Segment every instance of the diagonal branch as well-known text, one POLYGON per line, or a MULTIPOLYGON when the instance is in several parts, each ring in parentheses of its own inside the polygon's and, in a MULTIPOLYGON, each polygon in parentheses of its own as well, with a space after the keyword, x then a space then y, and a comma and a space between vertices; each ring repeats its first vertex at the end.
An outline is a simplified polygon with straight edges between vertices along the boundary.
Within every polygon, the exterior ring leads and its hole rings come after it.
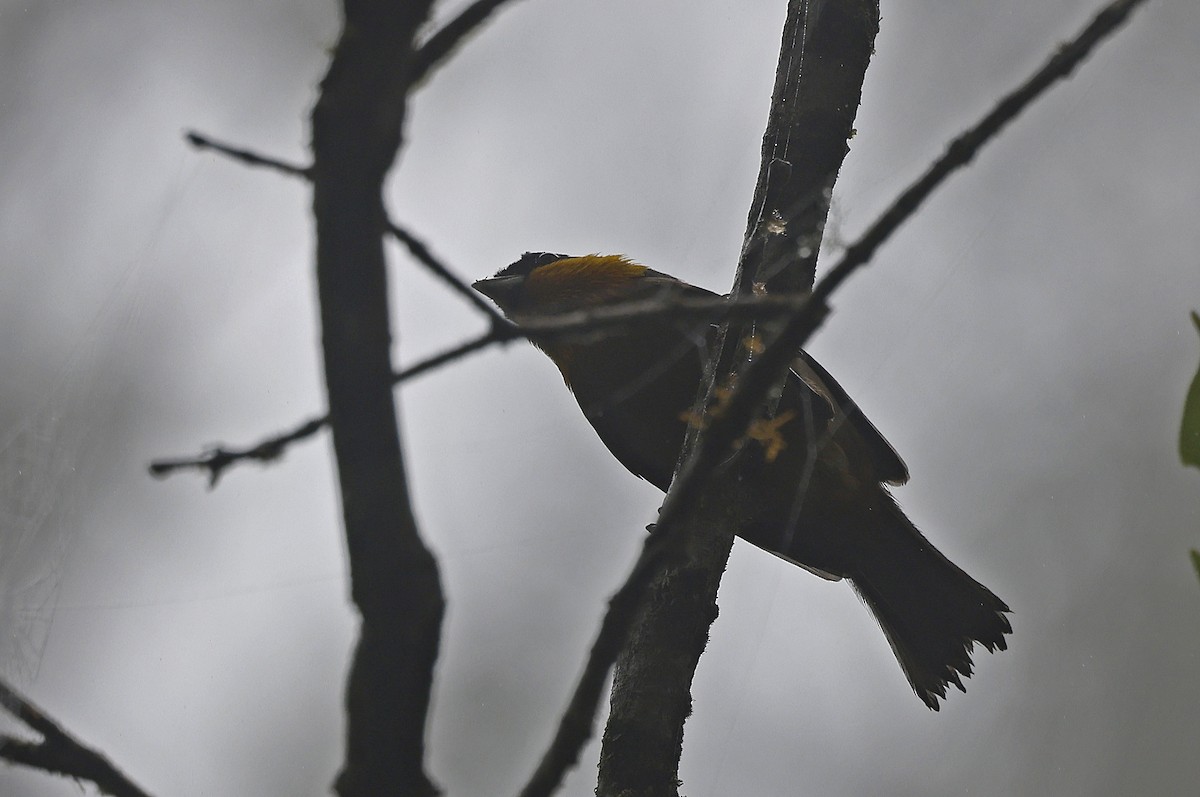
POLYGON ((268 168, 288 176, 310 179, 310 167, 305 167, 290 163, 274 157, 265 155, 243 148, 219 141, 196 131, 189 131, 185 137, 190 144, 199 150, 209 150, 226 156, 247 166, 268 168))
POLYGON ((1114 33, 1145 0, 1115 0, 1101 9, 1087 26, 1070 42, 1060 46, 1046 63, 1022 84, 999 100, 980 121, 954 139, 939 159, 916 181, 901 193, 857 242, 848 247, 841 260, 815 287, 812 300, 821 304, 856 269, 871 259, 875 252, 950 174, 970 163, 981 148, 1056 82, 1068 78, 1102 41, 1114 33))
POLYGON ((453 19, 426 40, 418 49, 412 65, 410 78, 413 84, 421 84, 433 70, 444 62, 464 41, 473 32, 489 18, 491 14, 508 0, 476 0, 453 19))
POLYGON ((1050 61, 1017 90, 1003 98, 983 120, 952 143, 945 157, 898 197, 861 238, 848 248, 844 257, 815 288, 810 298, 740 377, 724 408, 706 428, 689 463, 679 472, 661 512, 658 527, 665 526, 699 497, 706 475, 742 434, 769 391, 828 312, 825 301, 847 276, 866 263, 874 252, 948 175, 967 162, 1010 121, 1055 82, 1069 75, 1098 43, 1121 27, 1132 11, 1147 0, 1117 0, 1102 9, 1090 24, 1070 43, 1059 48, 1050 61))
POLYGON ((558 729, 550 745, 530 779, 520 793, 520 797, 548 797, 558 789, 567 770, 577 765, 583 747, 592 735, 595 713, 601 699, 609 668, 625 646, 633 621, 653 581, 671 550, 664 535, 654 534, 644 540, 642 551, 625 583, 611 598, 577 686, 560 720, 558 729))
POLYGON ((510 324, 495 308, 492 304, 484 300, 482 296, 437 259, 423 242, 410 232, 389 219, 386 224, 390 234, 407 247, 410 253, 430 271, 445 282, 453 290, 487 316, 493 325, 500 324, 506 325, 510 324))
MULTIPOLYGON (((215 446, 194 457, 168 458, 152 461, 148 468, 151 475, 162 479, 180 470, 200 470, 207 473, 210 487, 214 487, 225 470, 236 463, 246 461, 271 462, 278 459, 290 444, 312 437, 329 423, 329 415, 322 415, 304 420, 288 431, 267 438, 255 444, 241 448, 230 448, 215 446)), ((522 336, 514 326, 506 322, 477 337, 420 361, 394 375, 392 383, 397 385, 480 350, 495 343, 502 343, 522 336)))
MULTIPOLYGON (((584 312, 567 313, 517 326, 500 317, 488 331, 407 367, 393 375, 393 385, 399 385, 495 344, 504 344, 519 338, 566 339, 590 339, 621 327, 633 321, 653 316, 664 316, 683 320, 710 319, 715 322, 728 318, 788 318, 806 302, 808 294, 752 296, 733 300, 719 297, 670 301, 665 299, 641 300, 584 312)), ((151 462, 147 469, 153 477, 164 478, 182 470, 199 470, 208 474, 209 487, 214 487, 227 468, 243 461, 272 462, 280 458, 291 444, 312 437, 327 425, 328 415, 320 415, 298 422, 288 431, 276 434, 246 447, 214 446, 195 456, 162 458, 151 462)))
POLYGON ((0 706, 42 737, 42 741, 29 741, 0 734, 0 759, 59 775, 93 782, 100 791, 113 797, 148 797, 148 794, 117 769, 103 754, 84 745, 4 681, 0 679, 0 706))
POLYGON ((312 437, 328 423, 328 415, 306 419, 288 431, 267 438, 255 444, 242 448, 228 448, 219 445, 208 449, 198 456, 190 457, 166 458, 152 461, 148 467, 150 474, 156 478, 163 478, 182 470, 199 470, 207 472, 209 487, 213 489, 227 468, 241 461, 251 460, 265 463, 277 460, 291 443, 312 437))
MULTIPOLYGON (((747 413, 733 438, 691 427, 680 455, 680 470, 667 494, 657 527, 660 534, 677 536, 689 555, 659 572, 627 647, 616 662, 611 707, 601 752, 597 794, 604 796, 634 793, 677 794, 685 721, 692 711, 691 683, 717 613, 716 594, 743 511, 735 464, 722 479, 709 478, 719 458, 723 458, 751 420, 747 413), (684 480, 688 472, 701 474, 684 480)), ((804 291, 811 287, 832 188, 846 154, 878 25, 878 0, 843 0, 837 3, 790 0, 783 30, 771 107, 763 139, 759 174, 732 294, 740 298, 761 291, 804 291)), ((697 400, 698 418, 714 413, 716 387, 728 384, 749 356, 742 342, 750 333, 768 335, 753 322, 724 325, 697 400)), ((756 413, 768 390, 763 389, 751 411, 756 413)))
MULTIPOLYGON (((497 342, 504 342, 518 336, 512 332, 512 325, 431 252, 421 240, 402 226, 385 217, 385 229, 406 247, 413 256, 454 291, 465 298, 486 316, 492 325, 489 333, 419 363, 395 375, 394 383, 399 383, 497 342)), ((200 470, 207 473, 210 488, 214 486, 227 468, 238 462, 250 460, 266 463, 278 459, 291 443, 311 437, 328 423, 328 415, 306 419, 286 432, 269 437, 256 444, 242 448, 212 447, 198 456, 158 459, 149 464, 149 471, 155 478, 162 478, 182 470, 200 470)), ((250 166, 269 168, 286 175, 312 181, 313 167, 304 167, 223 142, 195 131, 186 133, 187 141, 199 149, 213 151, 250 166)))
MULTIPOLYGON (((506 322, 493 306, 486 302, 447 266, 433 255, 427 246, 420 239, 403 227, 390 219, 385 219, 385 226, 388 232, 405 246, 415 258, 457 293, 486 315, 493 324, 506 322)), ((223 142, 195 131, 189 131, 185 137, 188 142, 198 149, 216 152, 248 166, 268 168, 288 176, 312 181, 312 166, 304 167, 270 156, 223 142)))

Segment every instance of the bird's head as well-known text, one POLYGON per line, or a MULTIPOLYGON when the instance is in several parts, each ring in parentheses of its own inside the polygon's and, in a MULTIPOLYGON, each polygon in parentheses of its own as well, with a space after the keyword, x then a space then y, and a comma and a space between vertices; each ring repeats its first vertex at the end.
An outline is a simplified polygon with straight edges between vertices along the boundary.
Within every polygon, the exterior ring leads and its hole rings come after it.
POLYGON ((645 277, 666 277, 620 255, 588 255, 577 257, 562 254, 529 252, 491 277, 473 283, 474 288, 494 301, 510 318, 559 312, 567 312, 640 297, 642 287, 649 287, 645 277))

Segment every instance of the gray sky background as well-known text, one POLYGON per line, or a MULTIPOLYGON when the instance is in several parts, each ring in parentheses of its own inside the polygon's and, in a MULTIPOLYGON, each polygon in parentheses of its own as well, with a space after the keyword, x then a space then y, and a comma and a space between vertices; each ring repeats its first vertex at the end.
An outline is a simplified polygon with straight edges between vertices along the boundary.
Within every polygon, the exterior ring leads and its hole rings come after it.
MULTIPOLYGON (((1200 542, 1200 473, 1183 471, 1175 455, 1179 412, 1200 351, 1187 311, 1200 307, 1200 6, 1191 0, 1158 0, 949 185, 835 299, 835 312, 811 347, 904 455, 914 476, 897 497, 941 549, 1011 604, 1015 631, 1008 653, 979 656, 977 674, 934 715, 911 694, 880 632, 847 586, 827 584, 741 543, 735 546, 687 732, 682 773, 688 797, 740 794, 1192 795, 1200 783, 1200 588, 1186 553, 1200 542)), ((322 410, 307 186, 187 150, 181 132, 190 128, 303 162, 307 115, 338 26, 332 1, 0 2, 0 643, 4 670, 52 714, 162 797, 325 794, 340 762, 342 683, 354 634, 327 437, 292 448, 274 467, 238 467, 211 493, 197 476, 151 481, 145 463, 217 442, 244 444, 322 410)), ((714 290, 729 287, 754 179, 784 3, 526 2, 507 9, 417 95, 389 195, 392 211, 468 279, 488 275, 526 250, 621 253, 714 290)), ((430 732, 431 771, 451 796, 511 794, 536 762, 597 626, 600 607, 625 575, 660 496, 610 459, 542 354, 515 344, 425 377, 398 393, 413 490, 424 534, 440 558, 450 602, 430 732)), ((958 132, 1086 22, 1095 3, 887 2, 849 158, 837 188, 831 239, 848 242, 958 132)), ((392 252, 398 363, 408 363, 476 333, 483 322, 398 252, 392 252)), ((2 795, 77 795, 75 784, 0 768, 2 795)), ((590 795, 597 749, 593 745, 564 793, 590 795)))

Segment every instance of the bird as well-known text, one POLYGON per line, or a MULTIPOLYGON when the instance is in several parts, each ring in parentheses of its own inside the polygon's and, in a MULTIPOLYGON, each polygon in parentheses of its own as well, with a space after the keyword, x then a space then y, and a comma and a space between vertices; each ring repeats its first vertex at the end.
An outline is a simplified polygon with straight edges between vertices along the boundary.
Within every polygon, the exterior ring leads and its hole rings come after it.
MULTIPOLYGON (((966 692, 962 679, 972 675, 975 643, 992 652, 1007 649, 1006 635, 1012 632, 1007 604, 938 551, 900 509, 888 488, 908 482, 908 467, 846 392, 813 357, 799 349, 787 375, 768 432, 742 444, 750 449, 738 484, 738 537, 826 579, 849 581, 880 625, 911 687, 927 707, 937 712, 950 684, 966 692)), ((716 322, 664 314, 644 315, 580 338, 531 334, 530 341, 550 357, 602 442, 624 467, 665 492, 669 487, 689 423, 697 423, 692 409, 716 341, 716 322)), ((637 300, 716 299, 716 294, 618 255, 572 255, 528 251, 520 259, 472 285, 518 325, 558 314, 591 311, 637 300)))

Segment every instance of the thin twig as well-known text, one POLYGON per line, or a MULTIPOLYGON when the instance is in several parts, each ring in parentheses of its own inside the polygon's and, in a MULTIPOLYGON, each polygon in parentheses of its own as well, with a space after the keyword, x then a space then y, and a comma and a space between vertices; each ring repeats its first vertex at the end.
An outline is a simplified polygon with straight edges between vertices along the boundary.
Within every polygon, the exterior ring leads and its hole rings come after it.
POLYGON ((409 84, 416 85, 425 80, 431 71, 445 61, 462 42, 507 0, 476 0, 456 17, 427 39, 417 50, 410 68, 409 84))
MULTIPOLYGON (((649 299, 533 320, 521 327, 499 316, 487 332, 409 366, 395 375, 394 384, 400 384, 495 344, 502 344, 519 338, 564 339, 591 339, 643 318, 658 316, 687 320, 708 319, 714 322, 730 318, 789 317, 804 305, 808 294, 787 296, 750 296, 735 300, 715 296, 710 299, 649 299)), ((270 462, 278 459, 291 444, 312 437, 327 425, 328 415, 320 415, 299 422, 288 431, 271 436, 246 447, 212 446, 197 456, 165 458, 152 461, 147 470, 156 478, 164 478, 182 470, 200 470, 207 474, 210 488, 214 487, 227 468, 244 461, 270 462)))
POLYGON ((0 678, 0 706, 42 737, 41 741, 22 740, 8 735, 0 735, 0 759, 76 779, 93 782, 100 791, 113 797, 149 797, 148 793, 141 789, 115 767, 105 756, 81 743, 4 681, 0 678))
MULTIPOLYGON (((214 487, 225 470, 238 462, 249 461, 269 462, 278 459, 290 444, 312 437, 328 425, 328 414, 304 420, 287 432, 272 436, 245 448, 212 447, 198 456, 155 460, 148 467, 150 473, 157 478, 164 478, 180 470, 199 470, 207 473, 210 488, 214 487)), ((495 343, 503 343, 523 336, 519 329, 505 321, 483 334, 438 354, 430 356, 395 374, 394 383, 399 384, 473 353, 495 343)))
POLYGON ((520 797, 548 797, 559 787, 566 771, 577 764, 582 749, 591 735, 596 709, 602 697, 608 669, 624 647, 633 619, 669 548, 665 535, 654 533, 645 539, 641 553, 626 581, 610 600, 595 640, 589 652, 587 663, 569 703, 560 720, 557 733, 532 776, 520 793, 520 797))
POLYGON ((396 374, 393 383, 397 385, 497 343, 504 343, 526 336, 519 328, 509 322, 505 321, 492 328, 487 332, 438 354, 426 358, 396 374))
POLYGON ((195 131, 188 131, 185 136, 187 141, 197 149, 214 151, 249 166, 269 168, 289 176, 310 179, 310 168, 290 163, 274 157, 260 154, 253 151, 222 142, 195 131))
POLYGON ((328 424, 328 414, 305 420, 287 432, 272 436, 246 448, 228 448, 219 445, 211 447, 196 457, 172 458, 155 460, 148 466, 150 474, 157 478, 164 478, 178 471, 193 469, 207 472, 209 487, 213 489, 226 469, 240 461, 251 460, 265 463, 278 459, 291 443, 311 437, 328 424))
MULTIPOLYGON (((489 318, 491 332, 419 363, 397 374, 394 380, 398 383, 450 362, 493 343, 507 341, 521 335, 512 331, 513 326, 475 291, 438 259, 419 238, 388 218, 385 223, 388 232, 405 245, 413 256, 454 291, 465 298, 489 318)), ((149 465, 151 475, 162 478, 181 470, 197 469, 207 473, 210 488, 214 487, 225 470, 236 462, 250 460, 269 462, 280 457, 289 444, 312 436, 328 423, 328 415, 304 420, 290 431, 270 437, 246 448, 211 447, 199 456, 156 460, 149 465)), ((191 130, 185 137, 194 147, 213 151, 248 165, 270 168, 289 176, 311 180, 312 170, 222 142, 191 130)))
MULTIPOLYGON (((411 232, 390 219, 385 219, 386 230, 404 245, 417 260, 488 317, 492 323, 504 322, 503 317, 463 280, 455 275, 450 268, 433 255, 429 248, 411 232)), ((225 143, 195 131, 190 131, 185 135, 188 142, 199 149, 208 150, 224 155, 246 165, 269 168, 288 176, 311 180, 311 168, 295 165, 277 158, 225 143)))
POLYGON ((435 257, 426 245, 406 229, 388 219, 387 224, 388 231, 407 248, 412 255, 435 275, 441 279, 453 290, 466 299, 489 318, 493 324, 504 324, 508 323, 492 304, 483 299, 481 295, 453 273, 448 267, 435 257))
POLYGON ((997 102, 991 111, 976 124, 953 140, 939 159, 915 182, 900 195, 856 243, 848 247, 841 260, 815 287, 812 299, 814 303, 822 302, 856 269, 871 258, 875 252, 948 176, 971 161, 982 147, 1056 82, 1067 78, 1098 44, 1117 30, 1144 0, 1116 0, 1101 10, 1075 39, 1059 48, 1046 64, 1020 86, 997 102))

